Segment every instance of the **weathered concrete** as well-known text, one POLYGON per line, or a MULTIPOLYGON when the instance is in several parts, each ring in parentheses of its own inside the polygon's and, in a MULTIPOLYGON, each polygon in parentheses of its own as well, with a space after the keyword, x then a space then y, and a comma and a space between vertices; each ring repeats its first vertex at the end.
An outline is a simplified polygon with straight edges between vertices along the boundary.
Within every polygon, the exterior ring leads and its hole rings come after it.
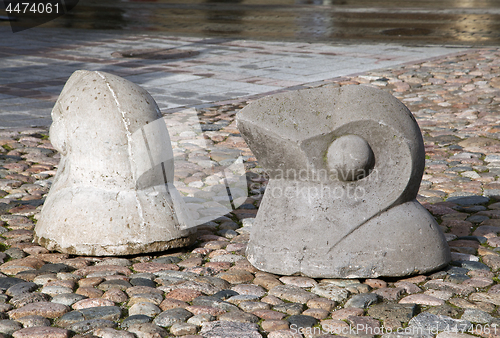
POLYGON ((341 88, 323 88, 273 95, 251 103, 238 114, 238 127, 261 165, 269 172, 270 180, 256 218, 247 249, 248 260, 256 267, 267 272, 290 275, 299 273, 311 277, 342 277, 347 278, 387 276, 400 276, 427 272, 444 266, 450 259, 449 248, 434 218, 415 200, 424 169, 425 155, 422 137, 418 126, 410 111, 399 101, 389 94, 373 88, 360 86, 346 86, 341 88), (422 256, 422 244, 426 252, 422 256))
POLYGON ((142 88, 122 78, 102 72, 77 71, 70 77, 52 111, 53 124, 50 129, 50 141, 61 154, 61 160, 56 177, 43 207, 35 232, 35 240, 49 249, 72 254, 89 255, 123 255, 159 251, 190 244, 193 230, 181 197, 173 185, 174 168, 173 155, 168 132, 154 99, 142 88))

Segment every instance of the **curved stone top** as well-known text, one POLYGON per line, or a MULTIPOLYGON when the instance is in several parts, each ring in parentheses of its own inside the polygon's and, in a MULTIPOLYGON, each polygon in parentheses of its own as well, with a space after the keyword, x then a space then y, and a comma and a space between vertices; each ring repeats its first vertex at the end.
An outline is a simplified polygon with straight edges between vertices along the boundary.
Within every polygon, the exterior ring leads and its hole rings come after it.
POLYGON ((169 182, 173 180, 173 156, 167 130, 156 102, 146 90, 125 79, 104 72, 79 70, 72 75, 61 92, 52 112, 53 123, 50 129, 50 139, 54 146, 63 155, 64 161, 71 162, 71 170, 67 179, 78 185, 120 185, 134 190, 144 173, 163 162, 168 162, 169 182), (155 149, 146 149, 158 144, 164 145, 155 149), (100 177, 100 173, 107 173, 100 177))
POLYGON ((349 85, 338 88, 331 88, 327 87, 295 91, 265 97, 254 102, 241 111, 238 115, 238 121, 250 120, 255 124, 286 139, 300 142, 320 134, 326 134, 344 125, 361 120, 372 120, 383 125, 390 126, 408 140, 413 140, 422 136, 413 116, 406 106, 390 94, 375 88, 360 85, 349 85))
MULTIPOLYGON (((336 88, 319 88, 295 91, 269 96, 256 101, 241 110, 237 117, 238 125, 245 139, 263 167, 268 170, 271 178, 298 179, 290 176, 292 172, 304 171, 324 184, 340 185, 344 188, 349 184, 363 187, 366 191, 391 204, 399 199, 399 202, 413 200, 417 194, 425 163, 425 153, 420 130, 413 116, 406 106, 390 94, 375 88, 355 85, 336 88), (327 171, 331 173, 332 165, 330 159, 339 157, 334 155, 330 156, 330 146, 337 140, 348 135, 354 135, 365 140, 369 149, 365 152, 373 152, 374 164, 366 167, 377 173, 377 177, 371 174, 358 180, 344 179, 335 179, 331 174, 327 178, 316 174, 327 171)), ((367 164, 373 159, 366 159, 367 164)))
POLYGON ((50 129, 50 139, 62 156, 54 182, 48 194, 35 229, 35 240, 50 249, 72 254, 97 255, 119 255, 161 251, 190 244, 193 240, 194 224, 179 193, 173 185, 174 170, 173 153, 167 128, 154 99, 143 89, 127 80, 104 72, 77 71, 70 77, 52 111, 53 123, 50 129))

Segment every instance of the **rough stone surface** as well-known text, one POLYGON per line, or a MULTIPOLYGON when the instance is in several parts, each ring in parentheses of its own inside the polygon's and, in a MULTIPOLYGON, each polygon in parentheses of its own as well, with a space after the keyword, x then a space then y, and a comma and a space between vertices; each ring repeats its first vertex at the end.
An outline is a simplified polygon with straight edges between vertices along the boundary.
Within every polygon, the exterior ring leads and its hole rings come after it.
POLYGON ((254 223, 246 251, 248 260, 260 270, 287 275, 299 273, 311 277, 358 277, 403 276, 418 272, 425 273, 445 266, 451 259, 449 248, 440 228, 433 218, 416 200, 417 194, 424 169, 425 153, 421 132, 410 112, 400 101, 383 91, 361 86, 346 86, 341 88, 321 88, 271 95, 249 104, 237 116, 238 126, 246 142, 261 164, 269 173, 270 179, 254 223), (426 243, 426 254, 422 255, 421 243, 426 243), (395 139, 388 143, 389 134, 395 139))
POLYGON ((286 320, 290 323, 291 327, 295 326, 297 328, 302 328, 311 327, 315 325, 318 321, 316 318, 306 315, 293 315, 289 317, 286 320))
POLYGON ((282 320, 264 320, 261 325, 264 331, 270 332, 273 331, 284 330, 288 329, 290 324, 288 321, 282 320))
POLYGON ((163 327, 167 327, 171 326, 176 323, 181 323, 187 321, 187 319, 193 316, 192 313, 184 309, 179 308, 175 309, 167 310, 161 313, 154 319, 153 323, 159 326, 163 327))
POLYGON ((416 314, 417 310, 417 306, 413 304, 378 304, 373 306, 368 309, 368 315, 374 318, 386 321, 385 320, 389 319, 396 320, 400 322, 407 322, 416 314))
POLYGON ((355 317, 350 317, 349 316, 348 321, 351 325, 351 326, 355 328, 355 332, 359 335, 360 334, 371 334, 374 332, 378 332, 375 330, 379 329, 380 325, 379 321, 375 319, 368 316, 353 316, 355 317))
POLYGON ((21 323, 25 328, 32 327, 46 326, 50 326, 51 324, 50 320, 41 316, 35 315, 28 315, 30 316, 25 316, 17 319, 17 321, 21 323))
POLYGON ((282 304, 274 305, 273 310, 281 312, 290 315, 297 315, 301 314, 304 310, 304 305, 299 303, 286 303, 282 304))
POLYGON ((500 293, 474 293, 469 296, 469 300, 476 301, 490 303, 494 304, 495 305, 500 305, 500 293))
POLYGON ((344 308, 332 312, 331 314, 331 318, 337 320, 344 320, 350 317, 351 316, 359 316, 363 314, 364 313, 363 309, 355 308, 344 308))
POLYGON ((465 309, 465 310, 461 317, 462 320, 466 320, 473 323, 488 324, 494 321, 496 319, 495 318, 486 312, 478 309, 465 309))
POLYGON ((311 292, 320 296, 325 297, 332 300, 337 302, 341 302, 345 300, 350 294, 350 292, 344 288, 342 288, 330 283, 321 283, 311 288, 311 292))
POLYGON ((11 335, 15 338, 69 338, 69 331, 65 329, 50 327, 31 327, 29 328, 25 328, 15 332, 11 335))
POLYGON ((216 321, 214 322, 204 323, 200 332, 203 337, 210 338, 231 338, 235 337, 248 338, 262 338, 262 335, 258 332, 258 328, 256 324, 247 323, 243 323, 224 321, 216 321))
POLYGON ((73 331, 79 333, 83 333, 100 328, 114 328, 118 325, 114 322, 109 320, 97 319, 90 319, 92 320, 87 320, 78 322, 70 325, 67 328, 68 330, 73 331))
POLYGON ((399 301, 400 304, 412 304, 427 305, 434 306, 443 305, 445 302, 441 299, 427 295, 423 294, 414 294, 416 295, 411 295, 404 298, 399 301))
POLYGON ((160 313, 162 312, 160 308, 154 304, 153 303, 145 302, 141 302, 133 305, 129 308, 129 315, 145 315, 150 317, 154 317, 160 313))
POLYGON ((173 325, 170 329, 170 332, 176 336, 184 336, 189 335, 196 334, 197 330, 197 329, 196 325, 191 324, 187 323, 178 323, 173 325))
POLYGON ((21 329, 22 327, 20 323, 16 321, 12 320, 0 320, 0 334, 10 335, 11 334, 21 329))
POLYGON ((430 314, 430 313, 423 312, 410 320, 409 325, 411 326, 423 328, 423 329, 435 332, 448 331, 460 331, 467 332, 470 328, 472 324, 466 320, 460 320, 451 318, 446 316, 430 314))
POLYGON ((282 299, 292 302, 305 303, 309 300, 317 297, 316 295, 305 291, 299 287, 286 285, 280 285, 276 286, 269 291, 269 295, 275 296, 282 299))
POLYGON ((198 326, 202 326, 203 323, 213 321, 215 320, 215 317, 209 314, 205 313, 203 314, 198 314, 188 319, 187 322, 188 323, 198 326))
POLYGON ((104 306, 115 306, 114 302, 105 299, 99 298, 91 298, 87 299, 84 299, 77 302, 72 305, 72 308, 76 310, 95 307, 104 306))
POLYGON ((443 305, 428 308, 427 313, 438 315, 446 316, 450 317, 455 318, 460 315, 460 310, 447 304, 443 305))
POLYGON ((150 323, 152 320, 152 318, 148 316, 144 315, 132 315, 124 319, 120 326, 126 329, 130 327, 135 324, 150 323))
POLYGON ((258 297, 263 297, 266 293, 266 292, 262 287, 254 285, 248 284, 241 284, 233 287, 232 290, 240 294, 250 295, 254 295, 258 297))
POLYGON ((69 307, 65 305, 56 303, 46 302, 35 302, 37 303, 32 303, 11 311, 9 313, 9 318, 15 319, 30 315, 38 315, 47 318, 56 318, 61 316, 69 311, 69 307))
POLYGON ((141 337, 148 338, 161 338, 166 336, 168 332, 164 329, 156 325, 148 323, 138 323, 131 325, 128 329, 128 331, 134 334, 139 338, 143 338, 141 337))
POLYGON ((390 300, 396 300, 402 295, 405 293, 405 289, 401 287, 396 287, 394 288, 382 288, 374 290, 373 293, 377 294, 383 298, 383 299, 390 300))
POLYGON ((130 332, 124 331, 120 331, 110 328, 99 328, 95 330, 93 334, 98 337, 103 338, 136 338, 137 336, 130 332))
POLYGON ((308 308, 313 309, 317 308, 322 309, 327 311, 331 311, 336 305, 337 303, 334 301, 329 300, 324 298, 316 298, 309 300, 307 303, 308 308))
POLYGON ((259 319, 258 317, 252 314, 241 311, 231 311, 218 316, 219 320, 224 321, 238 322, 249 323, 256 323, 260 320, 259 319))
POLYGON ((376 303, 380 300, 380 296, 376 294, 372 293, 365 293, 367 294, 363 294, 355 295, 350 299, 346 302, 345 307, 349 307, 366 308, 376 303))
POLYGON ((65 305, 70 306, 77 302, 86 298, 85 296, 79 294, 73 293, 67 293, 65 294, 60 294, 53 297, 51 301, 55 303, 57 303, 65 305))
POLYGON ((159 251, 190 244, 192 240, 193 225, 182 199, 173 185, 173 155, 168 132, 155 101, 145 90, 122 78, 102 72, 77 71, 68 80, 52 112, 53 123, 50 130, 50 138, 53 145, 62 155, 60 172, 50 190, 35 229, 35 240, 50 250, 57 250, 71 254, 100 255, 120 255, 159 251), (72 200, 71 206, 67 205, 68 198, 72 200), (74 101, 76 95, 80 100, 74 101))

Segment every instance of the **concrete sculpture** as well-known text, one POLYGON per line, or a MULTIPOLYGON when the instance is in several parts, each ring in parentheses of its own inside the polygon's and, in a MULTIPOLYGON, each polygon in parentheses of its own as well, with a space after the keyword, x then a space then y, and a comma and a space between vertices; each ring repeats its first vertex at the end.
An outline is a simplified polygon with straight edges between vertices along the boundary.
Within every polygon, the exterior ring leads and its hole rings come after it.
POLYGON ((56 177, 45 202, 35 229, 35 240, 49 249, 71 254, 86 255, 125 255, 159 251, 192 244, 194 229, 181 197, 173 185, 174 167, 172 149, 166 125, 154 100, 144 89, 120 77, 102 72, 76 71, 69 79, 59 97, 52 112, 53 122, 50 129, 50 139, 53 145, 61 154, 61 159, 56 177))
POLYGON ((312 277, 339 278, 359 278, 383 276, 401 276, 432 271, 446 265, 450 260, 450 253, 446 240, 434 218, 416 200, 417 194, 424 168, 425 156, 423 141, 419 128, 410 111, 392 95, 374 88, 359 86, 346 86, 339 88, 322 88, 272 95, 249 104, 237 115, 238 127, 261 165, 268 171, 270 178, 254 224, 247 250, 247 258, 256 268, 269 272, 288 275, 300 274, 312 277))

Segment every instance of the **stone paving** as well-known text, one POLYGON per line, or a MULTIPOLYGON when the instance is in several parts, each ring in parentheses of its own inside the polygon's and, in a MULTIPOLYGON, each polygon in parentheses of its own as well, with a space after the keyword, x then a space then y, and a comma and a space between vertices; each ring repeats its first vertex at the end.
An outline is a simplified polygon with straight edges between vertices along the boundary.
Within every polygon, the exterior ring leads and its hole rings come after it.
POLYGON ((209 107, 215 102, 223 103, 238 98, 248 98, 253 96, 369 70, 381 68, 462 51, 467 48, 450 48, 437 46, 411 47, 387 44, 357 46, 314 43, 292 43, 177 37, 154 35, 136 35, 76 30, 72 29, 70 34, 63 30, 51 29, 34 29, 12 35, 6 22, 0 29, 0 58, 1 62, 0 83, 0 128, 27 126, 50 126, 50 111, 65 82, 73 72, 80 69, 106 71, 125 78, 144 87, 155 99, 163 113, 168 113, 190 107, 209 107))
MULTIPOLYGON (((194 247, 151 255, 128 257, 77 257, 48 251, 32 243, 34 224, 57 167, 58 157, 47 139, 47 128, 21 128, 0 131, 0 195, 1 243, 0 314, 0 332, 7 337, 164 337, 168 336, 239 337, 330 337, 333 332, 345 337, 418 337, 463 338, 473 335, 490 338, 500 336, 498 308, 500 304, 498 271, 500 267, 500 202, 500 146, 497 109, 500 86, 500 51, 496 49, 481 49, 427 61, 314 84, 311 86, 339 86, 358 83, 386 89, 408 105, 422 128, 427 152, 426 170, 418 199, 438 220, 448 239, 453 252, 453 262, 444 270, 428 275, 397 279, 384 278, 361 280, 315 279, 297 276, 278 276, 258 271, 249 264, 244 255, 245 245, 266 184, 266 178, 235 128, 234 116, 247 102, 234 103, 188 111, 199 119, 207 142, 215 147, 238 150, 246 161, 249 195, 239 209, 198 226, 198 241, 194 247), (398 328, 407 332, 394 333, 398 328)), ((180 131, 172 136, 177 162, 200 163, 200 159, 185 155, 182 147, 195 143, 199 134, 180 131)), ((194 199, 206 185, 188 189, 190 181, 207 183, 183 166, 176 171, 179 187, 187 198, 194 199)), ((168 116, 167 124, 175 120, 168 116)))
MULTIPOLYGON (((193 247, 150 255, 126 257, 80 257, 51 252, 32 243, 33 228, 57 167, 58 157, 47 138, 48 128, 16 128, 0 131, 0 273, 0 333, 7 337, 166 337, 176 336, 289 338, 294 337, 333 337, 335 333, 343 337, 418 337, 463 338, 477 336, 488 338, 500 336, 498 307, 500 303, 499 271, 500 267, 500 131, 496 112, 500 99, 500 49, 464 50, 456 54, 355 75, 303 84, 297 87, 335 86, 363 84, 387 90, 404 102, 414 114, 423 132, 427 155, 426 168, 418 199, 436 218, 445 232, 452 250, 453 262, 443 270, 430 274, 397 279, 385 278, 360 280, 316 279, 298 276, 278 276, 256 270, 244 259, 245 246, 266 185, 266 177, 236 129, 234 115, 249 102, 244 98, 177 112, 179 119, 185 114, 200 121, 204 144, 200 143, 200 131, 176 129, 172 132, 178 189, 194 204, 212 189, 206 174, 196 174, 200 168, 241 155, 245 162, 248 181, 248 195, 237 209, 198 226, 198 241, 193 247), (199 153, 204 146, 212 150, 199 153)), ((165 117, 172 130, 179 121, 174 113, 165 117)), ((208 210, 200 216, 210 216, 208 210)))

